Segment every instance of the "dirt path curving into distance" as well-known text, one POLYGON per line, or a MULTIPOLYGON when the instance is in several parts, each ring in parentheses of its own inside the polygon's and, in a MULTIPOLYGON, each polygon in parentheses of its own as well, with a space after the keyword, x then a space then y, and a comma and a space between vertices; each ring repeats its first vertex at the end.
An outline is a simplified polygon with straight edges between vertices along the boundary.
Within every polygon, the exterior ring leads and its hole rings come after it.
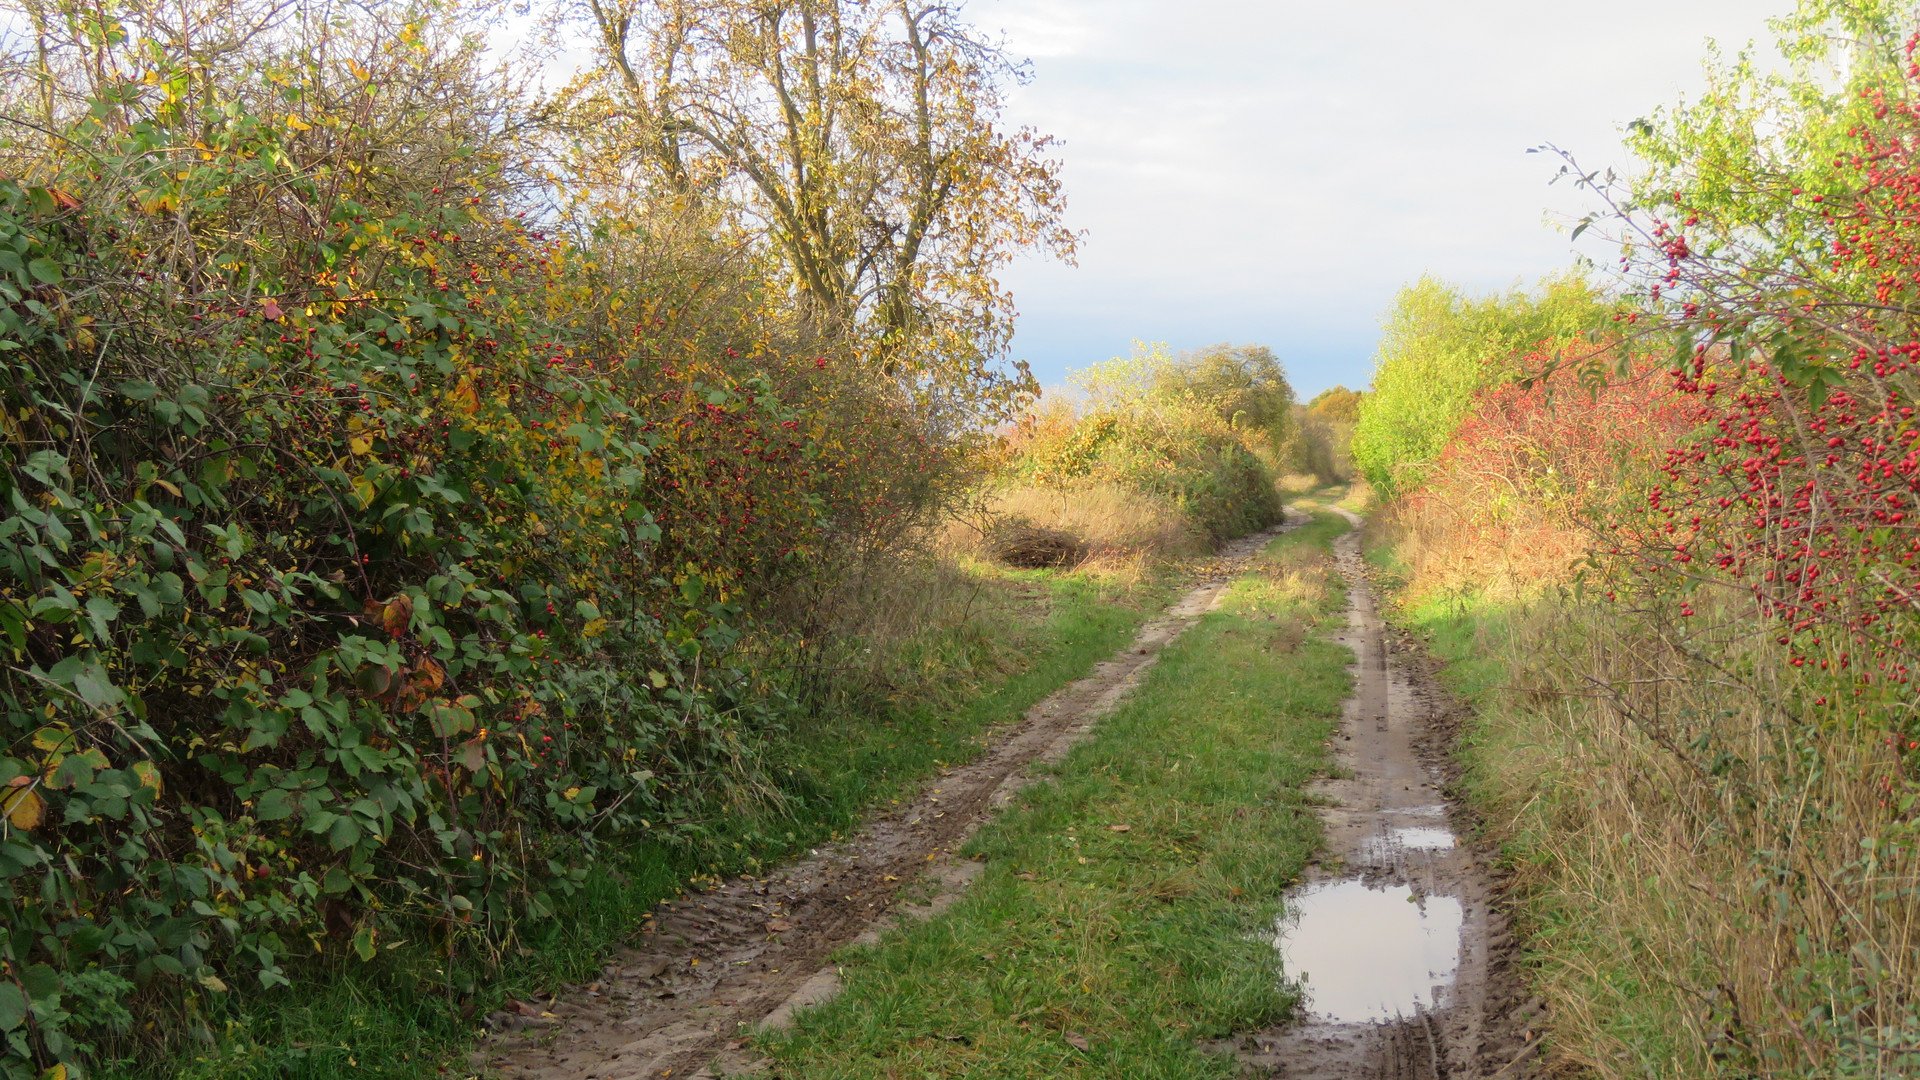
POLYGON ((944 771, 915 798, 873 819, 859 834, 758 879, 744 878, 661 905, 596 983, 490 1018, 494 1031, 472 1061, 483 1077, 540 1080, 626 1080, 729 1075, 762 1065, 740 1037, 761 1024, 784 1024, 796 1008, 832 995, 839 985, 829 954, 853 942, 875 939, 893 919, 928 915, 949 904, 975 875, 979 864, 956 857, 956 850, 1027 782, 1029 765, 1057 760, 1139 681, 1164 646, 1197 622, 1280 527, 1231 543, 1206 567, 1202 581, 1158 618, 1142 627, 1129 647, 1029 710, 1019 722, 988 733, 989 748, 976 762, 944 771), (933 893, 910 905, 897 897, 908 886, 933 893))
MULTIPOLYGON (((1459 773, 1449 752, 1463 713, 1437 682, 1434 664, 1417 644, 1400 641, 1379 614, 1366 576, 1357 530, 1336 541, 1336 558, 1349 587, 1348 627, 1337 639, 1354 650, 1354 691, 1333 744, 1340 778, 1317 781, 1328 848, 1291 897, 1279 937, 1288 976, 1303 979, 1307 996, 1298 1021, 1222 1044, 1240 1055, 1248 1075, 1299 1080, 1518 1080, 1532 1075, 1538 1002, 1525 1001, 1510 930, 1496 903, 1491 850, 1459 842, 1473 831, 1466 809, 1448 794, 1459 773)), ((1357 527, 1360 518, 1340 510, 1357 527)))

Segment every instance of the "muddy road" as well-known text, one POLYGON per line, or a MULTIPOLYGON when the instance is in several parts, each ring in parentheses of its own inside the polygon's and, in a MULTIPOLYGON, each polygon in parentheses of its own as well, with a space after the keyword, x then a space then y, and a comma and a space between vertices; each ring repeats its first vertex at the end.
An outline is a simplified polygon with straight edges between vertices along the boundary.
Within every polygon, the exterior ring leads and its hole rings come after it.
POLYGON ((1209 610, 1277 529, 1235 541, 1212 561, 1199 584, 1141 630, 1127 648, 1033 708, 1017 723, 987 734, 988 750, 976 762, 942 772, 915 798, 875 818, 859 834, 759 879, 744 878, 661 905, 596 982, 541 1001, 521 1002, 489 1019, 493 1032, 471 1062, 481 1076, 547 1080, 622 1080, 731 1075, 765 1068, 741 1038, 760 1024, 782 1025, 796 1008, 834 994, 839 981, 827 958, 844 945, 875 938, 894 919, 927 915, 951 902, 979 867, 954 854, 985 820, 1028 782, 1028 766, 1058 759, 1137 683, 1162 649, 1209 610))
MULTIPOLYGON (((1221 1041, 1208 1048, 1237 1056, 1246 1076, 1312 1080, 1512 1080, 1534 1075, 1539 1005, 1524 996, 1510 931, 1497 905, 1490 852, 1460 840, 1474 833, 1467 811, 1447 793, 1458 773, 1449 751, 1463 712, 1440 687, 1425 651, 1384 626, 1366 578, 1356 531, 1336 541, 1336 559, 1348 585, 1347 626, 1337 639, 1354 650, 1354 691, 1333 744, 1338 778, 1315 782, 1328 844, 1293 894, 1273 937, 1289 977, 1302 980, 1307 999, 1290 1024, 1221 1041)), ((1091 674, 1032 707, 1018 723, 990 732, 982 758, 933 778, 916 798, 875 818, 859 834, 761 878, 744 878, 661 905, 598 981, 491 1017, 494 1033, 473 1058, 481 1076, 545 1080, 627 1080, 755 1074, 767 1069, 745 1038, 756 1026, 785 1024, 797 1008, 833 995, 840 984, 830 954, 848 944, 873 940, 898 919, 927 916, 950 904, 974 877, 979 865, 955 856, 959 847, 1027 782, 1031 765, 1057 760, 1138 682, 1164 647, 1200 619, 1273 532, 1236 541, 1213 562, 1202 581, 1091 674)))
POLYGON ((1354 685, 1334 747, 1340 778, 1316 782, 1328 847, 1293 894, 1275 935, 1289 977, 1301 980, 1307 997, 1294 1023, 1223 1043, 1241 1058, 1249 1075, 1302 1080, 1508 1080, 1532 1075, 1538 1005, 1524 998, 1509 928, 1495 903, 1490 852, 1462 842, 1473 830, 1465 809, 1447 795, 1458 774, 1448 750, 1463 714, 1436 682, 1433 664, 1418 646, 1401 641, 1381 620, 1364 570, 1357 531, 1339 538, 1334 549, 1349 590, 1348 625, 1338 638, 1355 652, 1354 685))

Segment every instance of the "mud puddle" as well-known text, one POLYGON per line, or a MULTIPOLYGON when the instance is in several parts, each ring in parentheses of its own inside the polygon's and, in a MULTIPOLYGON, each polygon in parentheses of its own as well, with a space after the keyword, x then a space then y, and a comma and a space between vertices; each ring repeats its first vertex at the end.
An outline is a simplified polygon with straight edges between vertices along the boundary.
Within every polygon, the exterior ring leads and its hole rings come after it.
POLYGON ((1362 1023, 1412 1017, 1434 1008, 1452 982, 1459 962, 1463 909, 1459 900, 1450 896, 1422 896, 1406 885, 1372 885, 1357 879, 1311 884, 1292 897, 1277 936, 1286 971, 1303 986, 1305 1011, 1316 1019, 1338 1023, 1362 1023))
POLYGON ((1057 760, 1137 683, 1164 647, 1214 606, 1251 557, 1283 527, 1231 543, 1207 568, 1203 581, 1140 631, 1129 646, 1083 678, 1034 706, 1017 722, 985 733, 986 751, 972 764, 943 771, 916 798, 873 819, 849 841, 820 849, 764 878, 744 878, 661 905, 596 981, 489 1018, 493 1032, 471 1060, 480 1076, 566 1080, 630 1080, 751 1074, 767 1068, 745 1038, 761 1025, 784 1025, 795 1010, 833 995, 840 980, 827 958, 840 947, 874 939, 897 919, 929 916, 953 901, 979 868, 954 854, 977 828, 1029 781, 1029 765, 1057 760))
POLYGON ((1494 1080, 1530 1076, 1536 1003, 1524 1002, 1505 918, 1496 907, 1489 853, 1462 842, 1467 812, 1447 799, 1446 786, 1456 778, 1449 747, 1462 714, 1437 683, 1423 650, 1396 645, 1379 615, 1363 569, 1357 531, 1336 542, 1336 556, 1349 588, 1348 626, 1338 639, 1353 650, 1355 690, 1333 744, 1341 778, 1318 782, 1328 849, 1292 895, 1274 931, 1285 974, 1304 994, 1293 1023, 1221 1044, 1241 1057, 1247 1075, 1308 1080, 1494 1080))

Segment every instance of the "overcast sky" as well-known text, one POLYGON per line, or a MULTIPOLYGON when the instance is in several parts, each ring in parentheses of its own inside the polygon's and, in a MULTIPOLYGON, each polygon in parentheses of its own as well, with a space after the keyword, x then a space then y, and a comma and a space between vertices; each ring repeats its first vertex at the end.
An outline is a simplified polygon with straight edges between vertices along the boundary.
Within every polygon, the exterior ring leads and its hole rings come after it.
POLYGON ((1032 58, 1033 81, 1015 93, 1009 119, 1061 137, 1071 225, 1087 233, 1077 268, 1031 260, 1016 264, 1009 278, 1022 313, 1014 348, 1046 385, 1063 382, 1066 372, 1126 352, 1135 338, 1187 348, 1219 341, 1264 343, 1280 354, 1303 398, 1338 382, 1357 388, 1367 381, 1380 316, 1398 287, 1427 272, 1482 290, 1508 287, 1571 264, 1572 246, 1546 222, 1578 214, 1584 205, 1575 191, 1547 185, 1558 164, 1525 150, 1548 141, 1573 150, 1588 167, 1629 165, 1618 139, 1624 124, 1699 88, 1707 38, 1733 53, 1750 41, 1771 44, 1764 19, 1790 10, 1793 0, 1450 0, 971 0, 971 18, 1005 33, 1012 52, 1032 58))

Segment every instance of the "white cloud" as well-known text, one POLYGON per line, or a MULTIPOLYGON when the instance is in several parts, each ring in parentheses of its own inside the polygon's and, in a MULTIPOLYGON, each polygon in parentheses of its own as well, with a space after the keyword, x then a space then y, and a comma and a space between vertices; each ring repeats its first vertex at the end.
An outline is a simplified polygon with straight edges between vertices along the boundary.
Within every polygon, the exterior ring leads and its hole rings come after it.
POLYGON ((983 27, 1003 28, 1014 51, 1033 58, 1034 81, 1014 94, 1011 119, 1063 137, 1071 223, 1088 234, 1079 269, 1023 261, 1011 277, 1024 313, 1016 349, 1047 379, 1124 350, 1132 337, 1167 339, 1180 348, 1223 339, 1265 341, 1287 358, 1302 391, 1365 381, 1377 317, 1400 284, 1429 271, 1482 288, 1502 287, 1567 265, 1570 246, 1542 224, 1549 208, 1575 213, 1582 205, 1574 191, 1546 186, 1554 167, 1525 149, 1553 140, 1595 164, 1623 164, 1617 130, 1697 84, 1707 37, 1734 47, 1767 35, 1762 21, 1792 0, 1618 0, 1604 7, 1538 0, 1382 0, 1361 4, 1278 0, 975 0, 969 12, 983 27))

